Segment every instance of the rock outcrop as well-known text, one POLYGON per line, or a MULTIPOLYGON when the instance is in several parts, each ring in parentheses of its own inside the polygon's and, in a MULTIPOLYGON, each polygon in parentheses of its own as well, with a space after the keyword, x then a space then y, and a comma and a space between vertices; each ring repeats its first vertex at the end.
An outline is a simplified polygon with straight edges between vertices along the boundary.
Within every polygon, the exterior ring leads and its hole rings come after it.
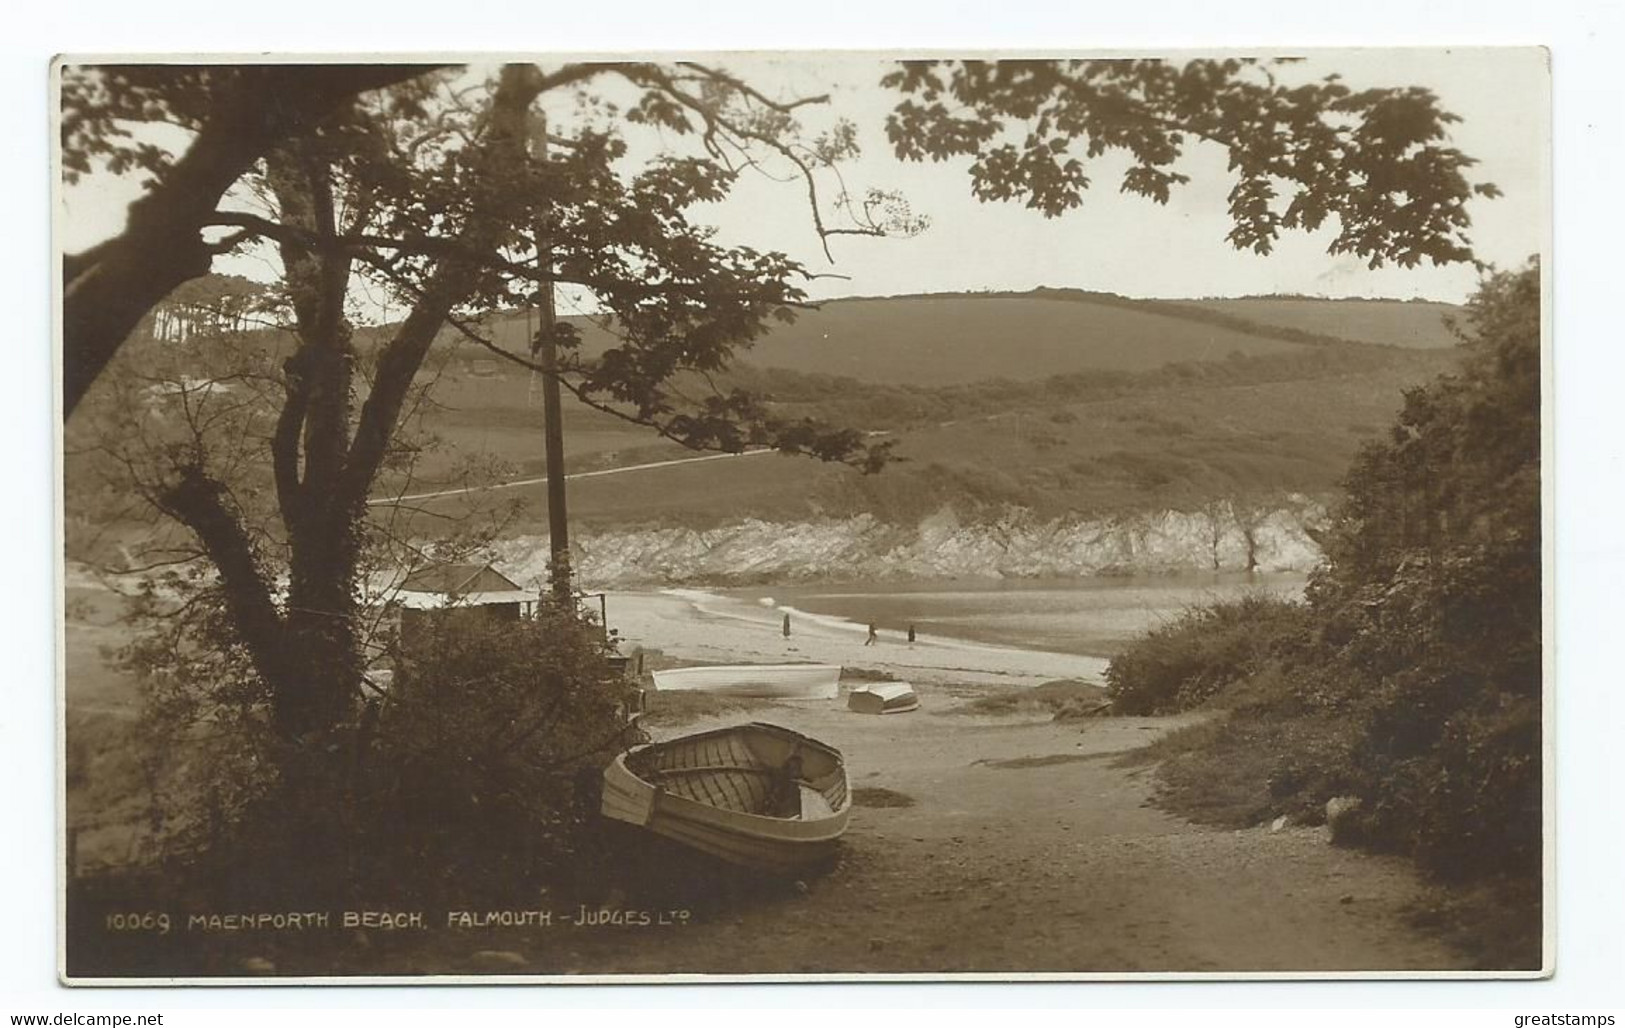
MULTIPOLYGON (((887 524, 869 515, 785 523, 748 519, 713 528, 657 527, 579 534, 574 541, 574 564, 583 584, 598 588, 653 584, 880 579, 900 580, 951 577, 1022 578, 1172 573, 1194 571, 1308 571, 1321 559, 1312 533, 1325 512, 1310 501, 1294 502, 1271 510, 1239 512, 1229 503, 1212 504, 1197 512, 1166 511, 1098 519, 1037 519, 1020 510, 993 521, 969 522, 944 509, 912 525, 887 524)), ((526 536, 506 541, 495 556, 504 568, 527 582, 544 576, 548 550, 546 536, 526 536)))

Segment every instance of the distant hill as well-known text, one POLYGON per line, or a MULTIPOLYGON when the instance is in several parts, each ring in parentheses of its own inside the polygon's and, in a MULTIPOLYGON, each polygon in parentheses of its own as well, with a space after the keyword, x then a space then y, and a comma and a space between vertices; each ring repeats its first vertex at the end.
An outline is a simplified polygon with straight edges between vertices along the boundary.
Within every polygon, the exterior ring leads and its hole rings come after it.
MULTIPOLYGON (((999 379, 1030 381, 1085 371, 1145 371, 1169 365, 1290 351, 1301 347, 1352 342, 1428 349, 1453 343, 1443 321, 1451 305, 1394 301, 1250 298, 1227 300, 1149 300, 1071 289, 1040 289, 1029 293, 939 294, 833 300, 800 314, 792 324, 775 325, 739 358, 752 366, 854 378, 872 384, 936 387, 999 379)), ((521 351, 533 326, 522 311, 488 320, 486 330, 504 347, 521 351)), ((571 317, 589 355, 614 344, 611 334, 587 318, 571 317)), ((478 348, 460 344, 470 360, 478 358, 478 348)))
POLYGON ((1249 355, 1290 349, 1294 344, 1256 332, 1240 331, 1131 307, 1036 297, 941 297, 833 301, 775 330, 753 346, 745 359, 756 366, 847 376, 873 383, 941 386, 1001 378, 1028 381, 1081 370, 1147 371, 1173 362, 1222 360, 1232 353, 1249 355))
MULTIPOLYGON (((772 399, 784 412, 888 434, 906 461, 875 477, 797 457, 702 464, 578 481, 571 486, 571 517, 589 526, 659 523, 710 525, 747 515, 787 521, 813 514, 870 514, 901 524, 948 504, 978 518, 1017 506, 1045 515, 1195 508, 1215 498, 1250 500, 1292 493, 1323 496, 1335 491, 1353 453, 1391 420, 1405 390, 1451 367, 1456 356, 1441 345, 1448 304, 1260 298, 1194 301, 1141 300, 1072 290, 1045 290, 1032 294, 917 296, 832 301, 769 335, 717 384, 742 386, 772 399)), ((438 388, 433 428, 464 451, 497 455, 525 474, 540 474, 539 413, 529 374, 466 346, 454 352, 438 388)), ((565 413, 571 469, 580 470, 676 458, 686 451, 606 416, 572 408, 565 413)), ((522 346, 524 319, 509 317, 493 327, 507 346, 522 346)), ((505 494, 530 501, 532 519, 541 512, 539 486, 505 494)), ((608 342, 598 329, 587 337, 588 352, 608 342)), ((422 468, 427 480, 444 473, 442 465, 422 468)))
POLYGON ((1232 316, 1262 326, 1326 334, 1353 341, 1422 349, 1453 347, 1459 340, 1449 329, 1446 319, 1460 312, 1459 306, 1437 302, 1358 299, 1327 299, 1296 297, 1250 297, 1231 299, 1169 301, 1180 306, 1232 316))

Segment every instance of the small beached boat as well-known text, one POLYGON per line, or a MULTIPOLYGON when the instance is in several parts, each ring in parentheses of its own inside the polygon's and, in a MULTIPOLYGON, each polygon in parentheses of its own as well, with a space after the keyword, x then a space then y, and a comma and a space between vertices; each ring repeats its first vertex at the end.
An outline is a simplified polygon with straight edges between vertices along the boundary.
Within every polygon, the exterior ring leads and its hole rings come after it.
POLYGON ((836 748, 774 724, 751 723, 636 747, 618 756, 604 772, 602 812, 606 817, 638 825, 731 863, 778 873, 796 873, 828 860, 847 825, 851 803, 843 758, 836 748))
POLYGON ((686 667, 655 671, 652 675, 656 691, 696 691, 748 697, 833 699, 839 695, 840 666, 816 664, 690 666, 686 667))
POLYGON ((919 700, 911 685, 906 682, 883 682, 870 684, 852 690, 848 699, 848 708, 853 711, 868 714, 887 714, 918 710, 919 700))

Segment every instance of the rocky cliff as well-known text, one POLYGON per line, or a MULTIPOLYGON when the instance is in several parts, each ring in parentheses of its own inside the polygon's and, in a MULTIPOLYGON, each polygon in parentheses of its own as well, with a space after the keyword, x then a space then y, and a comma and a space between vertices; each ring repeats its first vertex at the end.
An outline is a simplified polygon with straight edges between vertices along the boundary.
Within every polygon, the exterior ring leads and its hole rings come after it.
MULTIPOLYGON (((1240 509, 1229 503, 1210 504, 1200 511, 1165 511, 1100 519, 1038 520, 1018 510, 992 522, 969 522, 945 509, 912 525, 887 524, 868 515, 787 523, 747 520, 709 529, 661 527, 583 535, 574 539, 574 562, 583 586, 598 588, 651 584, 970 577, 1013 578, 1169 573, 1187 571, 1309 571, 1321 558, 1313 536, 1325 513, 1316 503, 1297 499, 1270 510, 1240 509)), ((527 581, 543 576, 548 552, 546 536, 508 540, 497 554, 500 565, 527 581)))

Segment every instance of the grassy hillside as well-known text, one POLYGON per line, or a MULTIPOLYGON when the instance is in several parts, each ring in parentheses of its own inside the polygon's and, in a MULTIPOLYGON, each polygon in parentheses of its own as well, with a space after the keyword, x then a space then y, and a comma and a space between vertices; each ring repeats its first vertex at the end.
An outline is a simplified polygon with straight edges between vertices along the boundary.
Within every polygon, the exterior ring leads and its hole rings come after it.
MULTIPOLYGON (((546 473, 542 449, 543 416, 539 386, 527 370, 506 364, 498 373, 475 373, 453 364, 442 375, 433 392, 437 408, 426 417, 424 427, 447 445, 426 451, 415 472, 427 483, 441 483, 452 468, 469 455, 481 455, 503 463, 510 477, 527 477, 546 473)), ((564 411, 567 469, 573 472, 609 466, 692 456, 691 452, 674 443, 664 441, 649 430, 584 406, 567 396, 564 411)))
MULTIPOLYGON (((874 477, 804 459, 772 458, 690 465, 577 481, 570 486, 572 517, 587 527, 675 521, 703 525, 741 516, 787 518, 863 512, 904 520, 952 503, 969 513, 992 513, 1012 504, 1055 515, 1197 505, 1215 496, 1242 498, 1332 492, 1355 449, 1391 418, 1404 391, 1449 367, 1454 354, 1439 349, 1443 304, 1285 299, 1151 301, 1073 290, 1040 290, 1030 294, 921 296, 835 301, 762 339, 723 381, 773 398, 782 411, 890 434, 903 461, 874 477), (1341 340, 1341 332, 1373 342, 1341 340)), ((529 374, 466 345, 449 349, 431 428, 454 446, 431 456, 420 471, 432 479, 461 452, 497 455, 520 477, 540 474, 540 411, 529 374)), ((566 419, 570 471, 687 457, 687 451, 610 417, 571 404, 566 419)), ((495 319, 487 328, 508 346, 522 347, 527 325, 521 315, 495 319)), ((504 494, 527 501, 532 528, 543 521, 543 489, 537 485, 504 494)), ((584 332, 588 352, 608 344, 600 328, 584 332)))
POLYGON ((854 377, 870 383, 939 386, 1000 378, 1028 381, 1085 369, 1139 371, 1178 361, 1218 360, 1233 352, 1251 354, 1280 351, 1293 345, 1282 340, 1130 308, 1060 301, 1046 298, 946 297, 921 299, 853 300, 830 303, 774 331, 751 348, 746 360, 758 366, 854 377))
POLYGON ((1237 317, 1261 326, 1331 335, 1352 341, 1415 348, 1448 348, 1459 342, 1445 320, 1459 309, 1453 305, 1422 301, 1365 300, 1331 300, 1297 297, 1251 297, 1235 299, 1168 301, 1180 306, 1237 317))
MULTIPOLYGON (((1143 371, 1171 364, 1224 360, 1232 354, 1255 355, 1350 341, 1412 347, 1437 347, 1452 342, 1441 321, 1449 305, 1374 301, 1332 301, 1316 299, 1183 301, 1143 300, 1079 290, 1042 289, 1027 293, 951 294, 834 300, 800 314, 792 324, 778 324, 740 356, 755 367, 855 378, 871 384, 942 386, 1000 378, 1027 382, 1082 371, 1143 371)), ((484 330, 503 347, 521 352, 535 324, 520 312, 488 319, 484 330)), ((589 356, 614 343, 607 330, 587 319, 572 316, 589 356)), ((458 359, 499 371, 488 354, 448 333, 444 340, 458 359)))
MULTIPOLYGON (((572 518, 594 527, 672 521, 703 525, 742 516, 788 518, 868 512, 896 521, 914 518, 950 503, 975 516, 1018 505, 1046 515, 1197 506, 1214 497, 1267 500, 1287 492, 1322 494, 1334 490, 1356 448, 1391 419, 1406 389, 1448 369, 1455 355, 1442 351, 1328 347, 1136 372, 1083 372, 1026 383, 988 382, 931 389, 869 384, 850 379, 740 369, 738 380, 776 396, 786 414, 810 414, 888 434, 903 461, 872 477, 803 458, 766 456, 579 480, 570 487, 572 518)), ((668 444, 650 444, 651 436, 612 455, 581 451, 618 433, 630 444, 636 432, 605 427, 572 442, 572 467, 610 461, 623 464, 689 454, 668 444)), ((535 466, 538 430, 506 431, 490 427, 479 429, 535 466)), ((542 521, 543 489, 536 485, 509 493, 528 502, 531 526, 542 521)))

